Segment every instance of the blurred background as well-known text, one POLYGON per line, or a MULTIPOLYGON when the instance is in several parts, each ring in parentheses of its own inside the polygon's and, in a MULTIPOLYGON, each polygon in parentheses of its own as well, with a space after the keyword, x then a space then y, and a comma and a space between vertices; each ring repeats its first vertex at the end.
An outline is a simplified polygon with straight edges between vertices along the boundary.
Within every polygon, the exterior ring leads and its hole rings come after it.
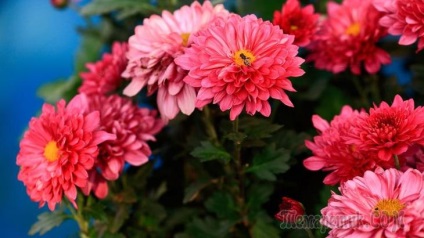
MULTIPOLYGON (((2 156, 0 162, 0 211, 1 237, 29 237, 28 232, 31 226, 37 219, 37 215, 43 212, 46 208, 39 209, 37 203, 31 201, 27 195, 23 184, 17 180, 18 168, 15 161, 19 146, 19 139, 28 124, 31 117, 37 114, 43 102, 36 94, 37 89, 44 83, 53 81, 61 77, 65 78, 72 74, 74 56, 79 42, 76 27, 83 24, 82 19, 73 10, 57 10, 51 5, 49 0, 34 1, 22 0, 0 0, 0 73, 1 77, 0 100, 0 149, 2 156)), ((71 221, 67 221, 59 227, 47 233, 42 237, 73 237, 78 227, 71 221)))

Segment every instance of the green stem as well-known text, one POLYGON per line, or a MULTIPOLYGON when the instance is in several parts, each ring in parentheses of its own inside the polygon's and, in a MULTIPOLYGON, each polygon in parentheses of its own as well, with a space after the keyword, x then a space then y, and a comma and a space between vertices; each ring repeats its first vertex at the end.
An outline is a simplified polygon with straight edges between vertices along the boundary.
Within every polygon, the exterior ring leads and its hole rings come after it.
MULTIPOLYGON (((245 204, 245 181, 242 161, 241 156, 241 141, 235 139, 234 144, 234 163, 237 176, 238 180, 237 179, 238 185, 238 193, 236 196, 237 203, 239 204, 240 210, 240 214, 242 218, 242 222, 245 227, 249 230, 250 230, 250 225, 247 214, 247 208, 245 204)), ((238 117, 234 120, 233 125, 233 132, 237 135, 239 132, 239 119, 238 117)))
POLYGON ((217 134, 217 133, 213 124, 210 110, 209 110, 208 106, 205 106, 203 109, 203 116, 202 118, 204 123, 206 127, 206 131, 210 139, 213 144, 217 145, 219 144, 219 140, 217 134))
POLYGON ((352 76, 352 81, 357 91, 360 96, 361 102, 363 105, 361 106, 367 107, 369 103, 368 102, 367 96, 365 90, 361 85, 358 77, 354 76, 353 78, 352 76))
POLYGON ((82 213, 82 210, 84 206, 84 198, 80 198, 81 196, 77 197, 78 209, 76 209, 72 206, 69 204, 68 203, 68 207, 74 220, 76 221, 79 227, 80 233, 80 238, 89 238, 89 225, 88 221, 86 221, 82 213))
POLYGON ((396 169, 400 170, 400 164, 399 159, 397 155, 394 155, 394 159, 395 167, 396 169))
POLYGON ((370 75, 370 76, 366 78, 370 81, 370 91, 374 102, 376 103, 381 101, 381 96, 380 91, 378 85, 378 77, 375 75, 370 75))
POLYGON ((309 238, 315 238, 314 234, 312 232, 309 228, 305 227, 305 229, 304 229, 308 235, 309 238))

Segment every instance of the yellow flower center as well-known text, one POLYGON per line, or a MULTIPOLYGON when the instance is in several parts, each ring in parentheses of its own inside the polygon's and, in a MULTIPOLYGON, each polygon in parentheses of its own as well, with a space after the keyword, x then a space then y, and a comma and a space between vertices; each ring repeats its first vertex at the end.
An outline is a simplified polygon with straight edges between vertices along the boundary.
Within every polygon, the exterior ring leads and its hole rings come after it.
POLYGON ((189 40, 190 33, 183 33, 181 34, 182 42, 182 43, 185 48, 188 44, 188 40, 189 40))
POLYGON ((294 25, 291 25, 290 27, 290 31, 291 29, 293 31, 298 29, 298 26, 294 25))
POLYGON ((255 60, 256 59, 252 52, 248 50, 240 50, 236 52, 235 52, 234 56, 233 56, 235 64, 239 66, 251 66, 251 65, 255 60))
POLYGON ((351 24, 346 30, 345 32, 347 35, 356 36, 360 33, 361 28, 359 23, 356 22, 356 23, 351 24))
POLYGON ((399 213, 404 207, 404 206, 399 199, 383 199, 379 201, 378 202, 374 208, 374 213, 380 215, 387 215, 391 217, 395 217, 395 216, 399 215, 399 213))
POLYGON ((46 159, 50 162, 57 161, 55 160, 59 159, 59 149, 57 146, 57 145, 56 141, 51 141, 49 142, 48 142, 44 149, 44 155, 46 159))

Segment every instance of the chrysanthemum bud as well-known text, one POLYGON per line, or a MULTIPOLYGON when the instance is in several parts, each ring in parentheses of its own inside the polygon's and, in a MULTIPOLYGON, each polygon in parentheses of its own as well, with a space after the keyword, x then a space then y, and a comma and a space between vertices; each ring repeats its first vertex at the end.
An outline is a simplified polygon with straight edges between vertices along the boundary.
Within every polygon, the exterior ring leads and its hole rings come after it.
POLYGON ((283 222, 290 223, 294 223, 298 222, 305 213, 303 205, 299 202, 290 198, 286 197, 282 197, 282 201, 279 206, 279 212, 274 216, 278 221, 283 222))
POLYGON ((50 0, 51 4, 56 8, 59 9, 63 9, 67 7, 69 2, 68 0, 50 0))

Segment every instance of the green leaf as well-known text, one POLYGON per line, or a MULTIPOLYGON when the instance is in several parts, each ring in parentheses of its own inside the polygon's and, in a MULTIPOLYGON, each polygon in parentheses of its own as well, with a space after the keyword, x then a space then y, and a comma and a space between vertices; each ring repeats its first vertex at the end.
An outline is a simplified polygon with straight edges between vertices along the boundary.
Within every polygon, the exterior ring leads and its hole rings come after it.
POLYGON ((334 115, 339 114, 341 109, 344 105, 350 104, 350 102, 346 94, 341 90, 334 86, 328 86, 322 95, 320 102, 320 103, 316 109, 316 114, 317 114, 324 118, 328 120, 334 117, 334 115))
POLYGON ((87 71, 86 67, 86 63, 93 62, 97 61, 98 60, 101 49, 103 46, 103 42, 100 35, 91 34, 85 33, 87 34, 83 34, 82 44, 80 46, 76 55, 75 60, 75 71, 78 73, 83 71, 87 71))
MULTIPOLYGON (((101 202, 98 202, 90 204, 90 206, 86 206, 82 208, 83 210, 84 217, 88 217, 93 218, 99 221, 106 221, 107 219, 107 215, 105 211, 105 205, 101 202)), ((90 196, 89 199, 91 198, 90 196)))
POLYGON ((82 8, 80 13, 84 16, 99 15, 117 11, 128 10, 130 9, 137 10, 138 13, 146 15, 149 15, 153 13, 159 13, 159 9, 150 4, 150 2, 146 0, 118 0, 120 1, 112 0, 94 0, 82 8))
POLYGON ((290 157, 290 152, 282 148, 278 149, 275 148, 275 144, 271 144, 265 148, 262 152, 255 155, 252 162, 252 165, 245 170, 245 172, 254 173, 258 178, 275 182, 276 178, 275 174, 283 173, 287 171, 289 167, 287 163, 290 157))
POLYGON ((273 225, 273 223, 266 223, 265 221, 261 220, 257 220, 252 229, 252 237, 255 238, 279 238, 279 232, 278 228, 273 225))
POLYGON ((196 180, 193 184, 192 182, 188 187, 186 187, 184 196, 183 201, 184 205, 185 204, 194 200, 198 196, 199 192, 210 184, 211 184, 210 179, 201 179, 197 181, 196 180))
POLYGON ((212 145, 211 142, 207 141, 202 141, 200 146, 195 148, 191 153, 191 155, 197 158, 199 158, 201 162, 209 161, 214 160, 218 160, 222 161, 226 163, 230 161, 231 159, 231 155, 226 151, 222 148, 212 145))
POLYGON ((38 221, 32 226, 28 234, 30 235, 34 235, 38 232, 41 236, 42 235, 49 231, 53 228, 62 224, 62 222, 69 218, 69 216, 61 210, 56 210, 58 211, 49 212, 45 212, 37 216, 38 221))
POLYGON ((248 189, 247 196, 247 205, 249 213, 250 218, 256 218, 256 214, 260 211, 263 204, 268 201, 270 196, 273 192, 274 188, 273 184, 269 183, 255 183, 248 189))
POLYGON ((229 229, 232 225, 232 223, 226 220, 216 220, 210 217, 206 217, 205 219, 196 218, 191 222, 187 226, 186 231, 187 235, 179 234, 178 238, 179 237, 202 238, 222 238, 227 237, 229 229))
POLYGON ((79 83, 79 79, 76 77, 70 77, 69 79, 65 80, 64 79, 60 80, 50 83, 45 84, 38 89, 37 94, 40 97, 45 101, 49 103, 54 103, 61 99, 70 100, 75 94, 76 88, 78 87, 79 83))
POLYGON ((109 230, 113 233, 117 233, 119 230, 129 217, 130 213, 130 206, 129 206, 126 204, 119 204, 115 213, 115 215, 112 220, 110 225, 109 230))
POLYGON ((280 125, 274 124, 272 122, 266 119, 259 118, 253 117, 246 117, 240 119, 239 124, 240 130, 244 132, 247 136, 247 139, 256 139, 269 138, 273 132, 277 131, 278 130, 284 126, 280 125))
POLYGON ((302 132, 298 133, 293 130, 281 130, 273 136, 271 140, 275 142, 277 147, 284 148, 289 151, 293 155, 297 155, 304 152, 308 151, 308 150, 305 145, 305 140, 311 138, 311 136, 306 133, 302 132))
POLYGON ((213 194, 205 203, 205 207, 210 211, 216 214, 218 218, 222 219, 226 219, 234 222, 238 220, 239 218, 239 213, 235 202, 232 196, 229 194, 222 191, 218 191, 213 194))

